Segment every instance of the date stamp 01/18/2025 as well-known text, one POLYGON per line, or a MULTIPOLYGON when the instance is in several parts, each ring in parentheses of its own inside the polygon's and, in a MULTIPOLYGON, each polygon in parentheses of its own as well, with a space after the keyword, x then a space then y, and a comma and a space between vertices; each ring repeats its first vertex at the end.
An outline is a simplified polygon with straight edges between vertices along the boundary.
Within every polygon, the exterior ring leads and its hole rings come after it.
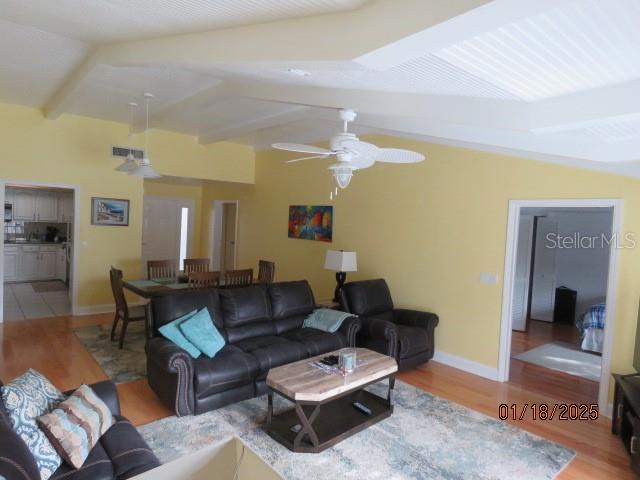
POLYGON ((597 404, 576 404, 566 403, 546 404, 542 403, 508 404, 499 404, 498 411, 498 416, 500 420, 505 420, 522 421, 530 419, 534 421, 550 421, 556 419, 563 421, 593 421, 598 419, 599 411, 597 404))

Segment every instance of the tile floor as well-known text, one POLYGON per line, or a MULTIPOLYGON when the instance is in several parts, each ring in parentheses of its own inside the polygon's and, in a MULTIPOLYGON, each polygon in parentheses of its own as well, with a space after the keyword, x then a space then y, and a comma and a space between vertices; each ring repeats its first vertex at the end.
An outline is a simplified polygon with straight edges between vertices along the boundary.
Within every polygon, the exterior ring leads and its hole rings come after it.
POLYGON ((3 310, 5 322, 45 317, 64 316, 71 314, 71 304, 69 298, 68 291, 59 291, 38 293, 32 288, 31 283, 18 283, 4 284, 4 303, 3 310))

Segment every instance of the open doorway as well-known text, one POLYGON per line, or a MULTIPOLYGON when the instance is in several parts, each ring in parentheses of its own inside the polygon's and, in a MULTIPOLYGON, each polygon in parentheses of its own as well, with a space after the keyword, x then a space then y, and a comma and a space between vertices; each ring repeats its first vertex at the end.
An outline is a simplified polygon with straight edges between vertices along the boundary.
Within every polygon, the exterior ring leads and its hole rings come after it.
POLYGON ((228 270, 232 270, 236 268, 237 260, 238 200, 214 200, 212 228, 212 267, 214 271, 224 272, 228 270))
POLYGON ((501 343, 499 380, 512 382, 562 400, 598 404, 605 408, 608 392, 612 330, 617 249, 626 247, 619 235, 621 201, 614 200, 597 200, 511 201, 510 206, 501 343))
POLYGON ((2 258, 2 322, 14 322, 38 318, 72 315, 74 311, 75 290, 74 277, 74 249, 77 236, 76 207, 76 188, 52 185, 17 183, 2 183, 1 187, 4 207, 2 258))

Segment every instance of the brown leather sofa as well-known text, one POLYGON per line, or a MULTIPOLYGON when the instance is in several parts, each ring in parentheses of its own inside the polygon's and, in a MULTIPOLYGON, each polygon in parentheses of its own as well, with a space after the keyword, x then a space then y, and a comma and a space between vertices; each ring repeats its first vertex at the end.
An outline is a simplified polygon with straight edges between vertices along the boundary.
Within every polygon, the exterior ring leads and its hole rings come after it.
POLYGON ((384 278, 346 283, 341 291, 340 302, 343 310, 359 316, 362 326, 357 337, 357 345, 383 353, 396 358, 400 370, 406 370, 426 362, 434 356, 434 331, 439 322, 438 316, 433 313, 404 309, 395 309, 387 283, 384 278))
POLYGON ((153 299, 151 305, 151 321, 153 336, 146 345, 148 382, 163 403, 178 415, 200 414, 226 405, 266 393, 267 389, 265 380, 269 369, 348 346, 353 346, 361 322, 355 317, 347 318, 336 333, 329 333, 311 328, 302 328, 303 321, 316 307, 312 291, 307 281, 295 281, 228 289, 205 289, 186 291, 153 299), (217 327, 227 343, 212 359, 204 355, 194 360, 188 353, 159 334, 158 328, 185 314, 207 306, 217 327))
MULTIPOLYGON (((132 424, 124 417, 120 415, 120 406, 116 387, 110 380, 89 385, 107 405, 114 416, 115 423, 100 439, 81 468, 76 469, 64 462, 50 478, 50 480, 121 480, 128 479, 158 466, 160 462, 132 424)), ((9 480, 40 480, 40 475, 34 459, 29 450, 18 434, 13 431, 0 396, 0 477, 9 480)))

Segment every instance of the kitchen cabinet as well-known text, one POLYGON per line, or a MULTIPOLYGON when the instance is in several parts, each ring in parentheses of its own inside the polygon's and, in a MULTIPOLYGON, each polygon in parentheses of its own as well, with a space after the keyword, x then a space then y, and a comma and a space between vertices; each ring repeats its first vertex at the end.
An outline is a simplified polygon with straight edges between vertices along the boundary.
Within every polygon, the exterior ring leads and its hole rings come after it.
POLYGON ((13 193, 13 219, 23 221, 36 221, 36 195, 34 191, 20 190, 15 190, 13 193))
POLYGON ((30 281, 38 278, 38 268, 40 252, 38 246, 22 246, 18 264, 18 280, 30 281))
POLYGON ((51 192, 36 192, 36 207, 35 212, 37 221, 43 221, 58 222, 58 200, 59 194, 51 192))
POLYGON ((54 246, 54 250, 41 250, 38 263, 37 274, 37 279, 41 280, 56 279, 56 274, 57 252, 54 246))
POLYGON ((16 281, 18 278, 18 251, 17 247, 5 246, 3 258, 4 258, 4 281, 16 281))
POLYGON ((62 223, 70 223, 73 221, 74 209, 73 193, 63 193, 59 195, 58 208, 58 221, 62 223))

